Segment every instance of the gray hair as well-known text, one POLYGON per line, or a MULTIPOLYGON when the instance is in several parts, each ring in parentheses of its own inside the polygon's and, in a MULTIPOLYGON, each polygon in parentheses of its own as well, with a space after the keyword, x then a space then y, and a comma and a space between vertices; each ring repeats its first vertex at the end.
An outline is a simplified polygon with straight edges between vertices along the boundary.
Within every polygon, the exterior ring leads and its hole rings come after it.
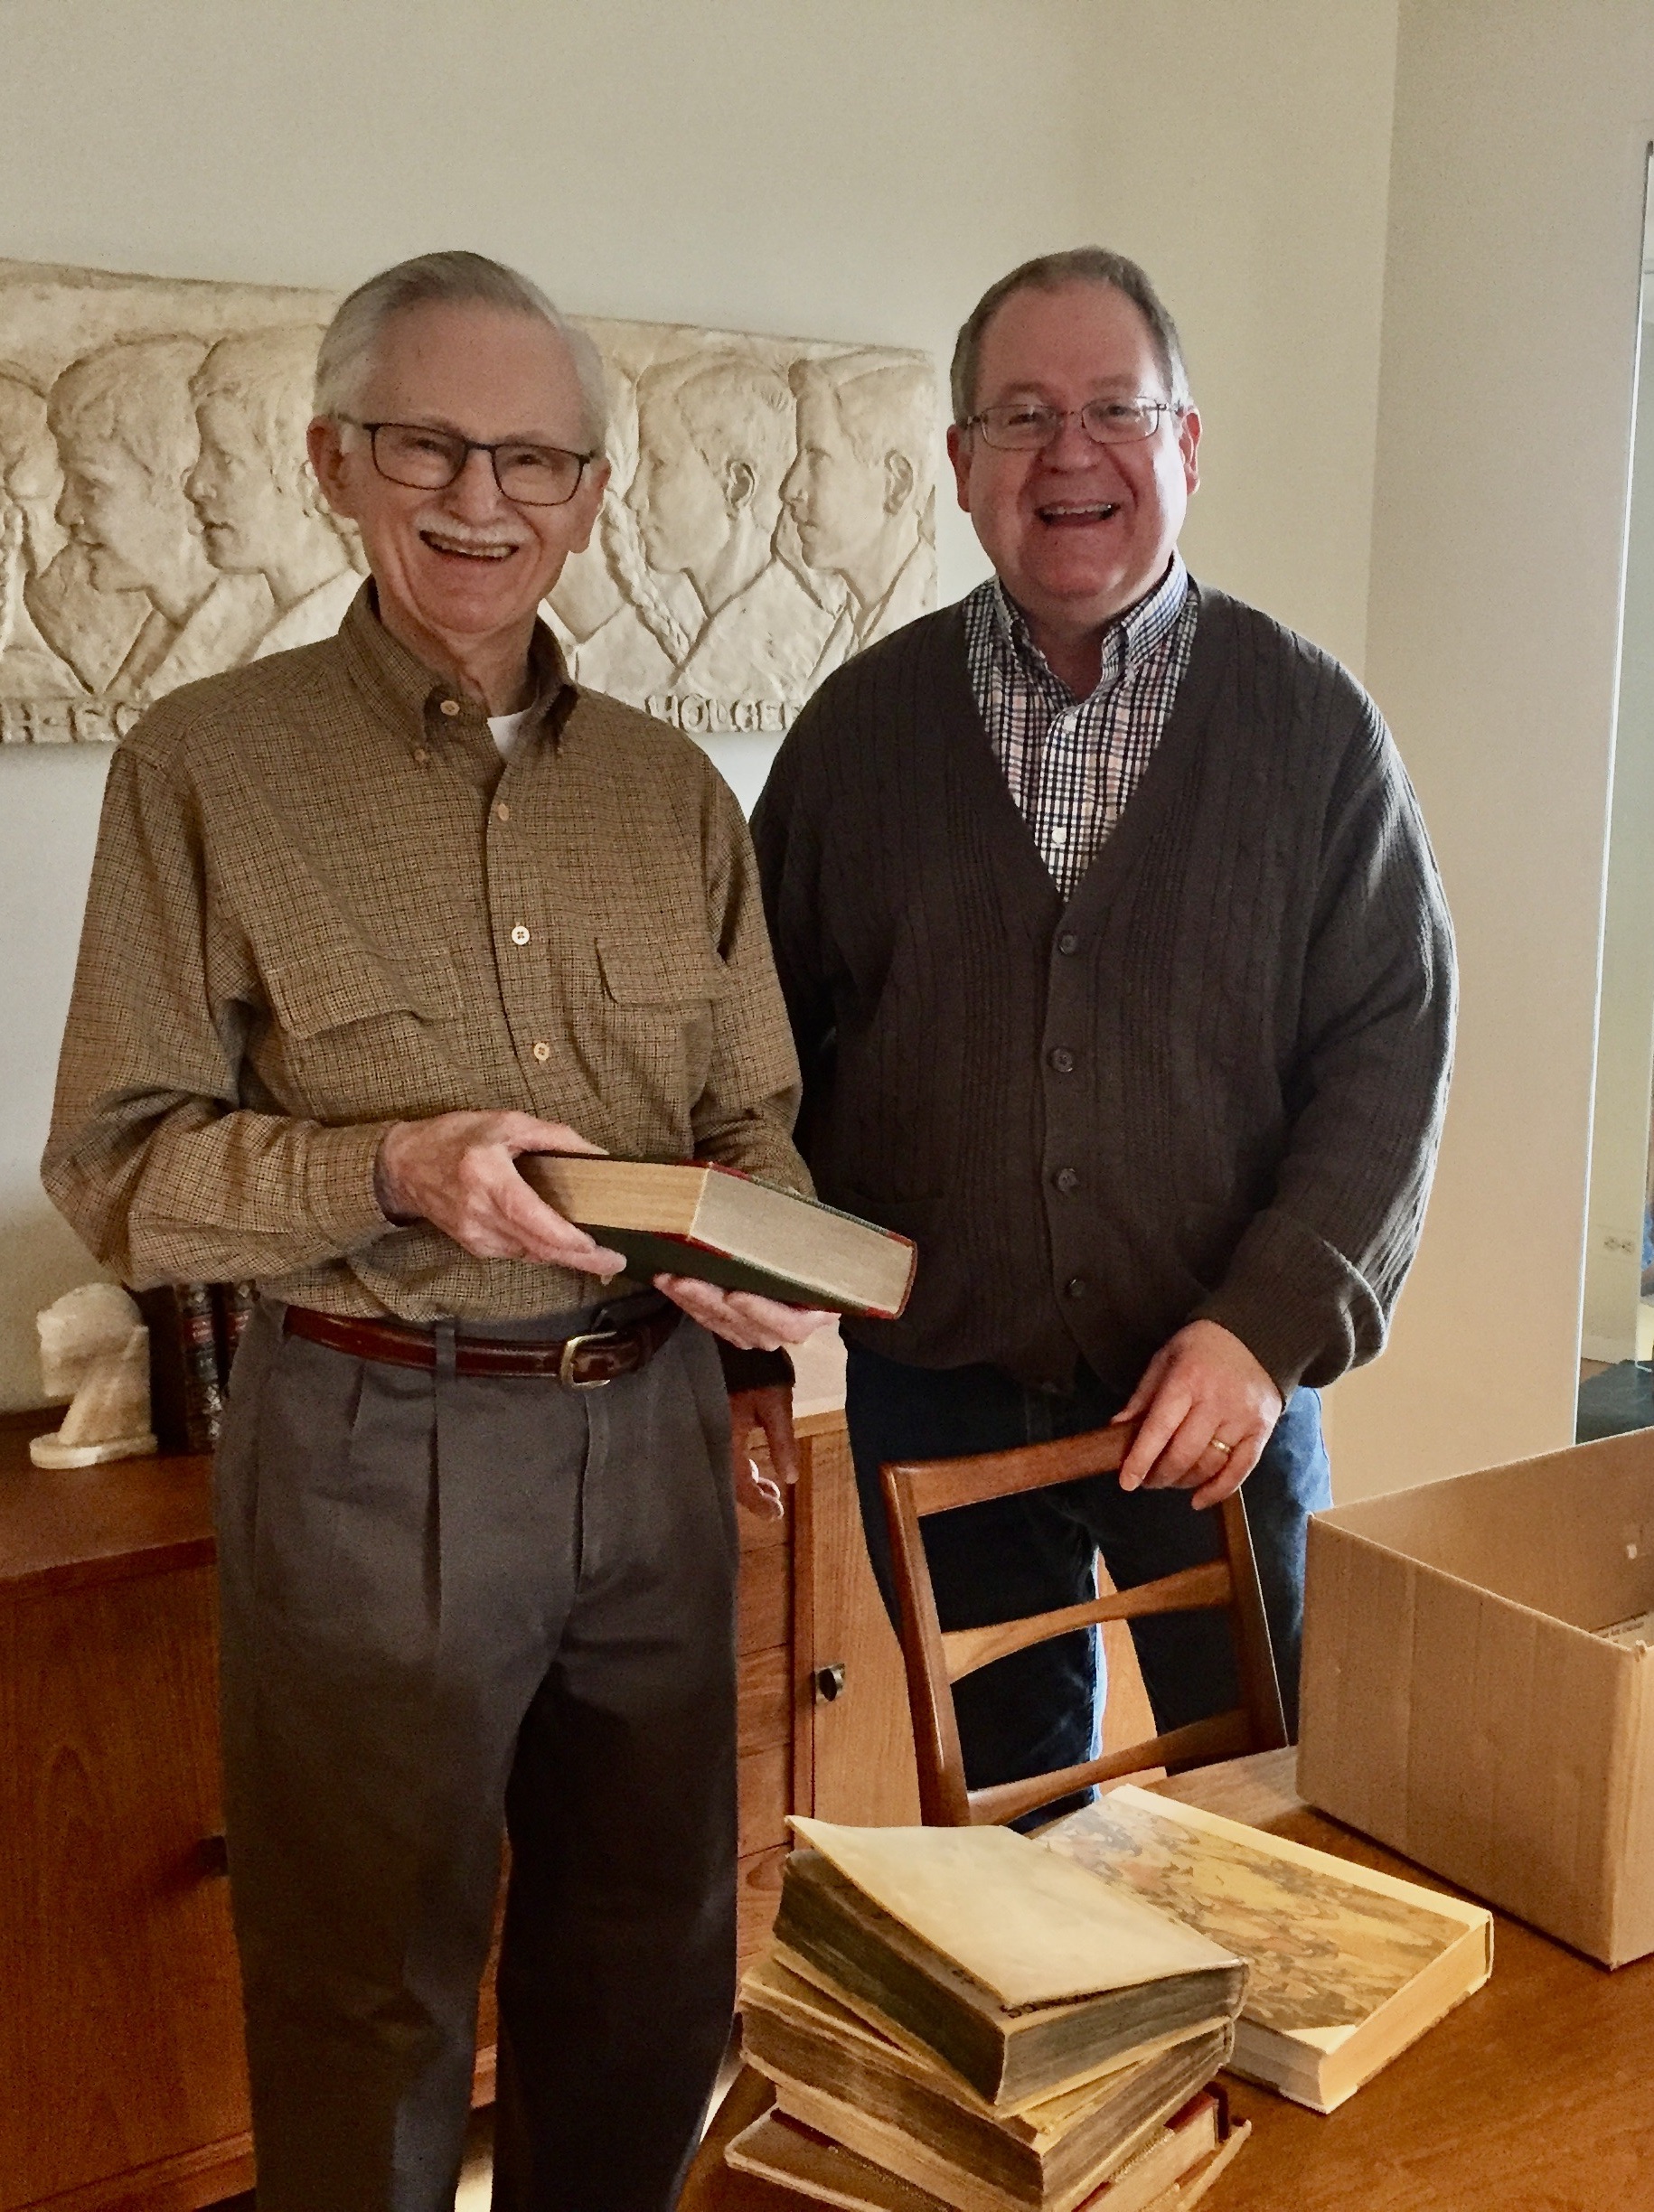
POLYGON ((464 249, 416 256, 378 274, 352 291, 341 305, 323 336, 316 361, 314 404, 315 415, 334 419, 348 415, 364 380, 373 350, 386 323, 398 314, 426 304, 479 305, 538 318, 547 323, 565 344, 576 371, 583 400, 583 436, 588 452, 601 450, 607 421, 607 399, 601 357, 590 338, 563 316, 540 286, 521 273, 486 257, 464 249))
POLYGON ((951 364, 951 397, 955 426, 964 427, 974 411, 982 342, 989 323, 1008 297, 1025 290, 1055 291, 1079 281, 1099 284, 1119 291, 1137 307, 1146 321, 1171 404, 1180 410, 1190 405, 1189 385, 1180 341, 1174 323, 1143 268, 1126 257, 1099 247, 1083 247, 1038 257, 1019 266, 987 289, 959 332, 951 364))

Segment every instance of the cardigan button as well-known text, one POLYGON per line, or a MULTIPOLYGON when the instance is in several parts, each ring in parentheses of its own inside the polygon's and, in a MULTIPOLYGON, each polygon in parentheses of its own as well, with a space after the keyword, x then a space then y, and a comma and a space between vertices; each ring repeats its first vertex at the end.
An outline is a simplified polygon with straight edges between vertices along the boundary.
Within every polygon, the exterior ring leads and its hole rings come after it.
POLYGON ((1071 1299, 1079 1299, 1085 1296, 1089 1289, 1088 1279, 1082 1276, 1076 1276, 1068 1279, 1065 1286, 1065 1295, 1071 1299))
POLYGON ((1065 1195, 1071 1195, 1078 1188, 1080 1181, 1078 1171, 1071 1167, 1063 1167, 1057 1171, 1053 1179, 1057 1189, 1065 1195))
POLYGON ((1065 1075, 1073 1073, 1076 1064, 1075 1054, 1068 1048, 1058 1046, 1051 1050, 1048 1056, 1051 1067, 1057 1073, 1065 1075))
POLYGON ((1074 932, 1065 932, 1057 939, 1057 949, 1059 953, 1066 956, 1072 956, 1079 950, 1079 938, 1074 932))

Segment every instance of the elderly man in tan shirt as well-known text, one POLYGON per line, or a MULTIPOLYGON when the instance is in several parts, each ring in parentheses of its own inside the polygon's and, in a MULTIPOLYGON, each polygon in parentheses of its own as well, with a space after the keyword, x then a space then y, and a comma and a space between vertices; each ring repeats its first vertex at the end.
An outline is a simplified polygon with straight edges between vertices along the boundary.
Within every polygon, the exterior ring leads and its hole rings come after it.
MULTIPOLYGON (((226 1783, 232 1890, 243 1970, 261 2212, 432 2212, 452 2204, 470 2092, 477 1988, 489 1945, 503 1827, 513 1846, 502 1963, 495 2203, 512 2212, 663 2212, 672 2203, 728 2031, 734 1963, 733 1510, 726 1382, 708 1329, 762 1361, 824 1317, 674 1279, 603 1289, 623 1263, 532 1195, 513 1160, 535 1148, 707 1158, 807 1189, 789 1138, 798 1080, 739 810, 700 752, 664 726, 569 683, 535 607, 592 529, 603 492, 603 380, 595 353, 527 281, 475 255, 403 263, 352 295, 323 342, 310 455, 332 507, 359 524, 373 575, 335 638, 174 692, 136 728, 113 764, 44 1171, 50 1192, 97 1254, 128 1281, 257 1277, 262 1297, 237 1361, 218 1471, 226 1783)), ((773 1371, 737 1407, 789 1451, 785 1386, 773 1371)))

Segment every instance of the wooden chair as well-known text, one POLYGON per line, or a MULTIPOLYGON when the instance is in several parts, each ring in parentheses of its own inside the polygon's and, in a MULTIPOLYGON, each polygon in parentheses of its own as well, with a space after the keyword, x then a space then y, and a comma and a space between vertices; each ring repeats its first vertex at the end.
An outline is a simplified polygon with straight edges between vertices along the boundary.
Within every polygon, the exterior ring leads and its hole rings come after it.
POLYGON ((881 1473, 901 1613, 900 1636, 915 1735, 923 1822, 933 1825, 1001 1824, 1087 1786, 1154 1767, 1187 1767, 1280 1748, 1288 1741, 1245 1514, 1237 1494, 1217 1506, 1225 1547, 1219 1559, 1121 1592, 1033 1617, 944 1634, 941 1628, 919 1524, 935 1514, 1115 1470, 1123 1463, 1134 1430, 1113 1426, 1070 1439, 1002 1452, 920 1463, 885 1465, 881 1473), (1240 1706, 1087 1762, 975 1791, 966 1787, 952 1685, 991 1662, 1038 1643, 1095 1624, 1182 1611, 1222 1608, 1229 1613, 1242 1695, 1240 1706))

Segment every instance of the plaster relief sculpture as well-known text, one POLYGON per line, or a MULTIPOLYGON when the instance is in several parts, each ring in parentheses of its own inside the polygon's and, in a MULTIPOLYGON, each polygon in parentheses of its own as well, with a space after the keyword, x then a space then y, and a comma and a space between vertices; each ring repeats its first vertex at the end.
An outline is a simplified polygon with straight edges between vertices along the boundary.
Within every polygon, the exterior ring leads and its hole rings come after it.
MULTIPOLYGON (((154 699, 191 679, 331 634, 358 587, 363 566, 352 530, 326 511, 303 452, 316 350, 334 295, 0 262, 0 739, 36 743, 117 737, 154 699)), ((935 604, 934 484, 937 428, 935 372, 924 355, 639 323, 590 321, 609 380, 608 487, 591 547, 569 563, 545 607, 577 680, 644 707, 692 733, 783 731, 815 685, 845 658, 935 604)))
POLYGON ((48 1401, 70 1401, 60 1429, 30 1441, 33 1464, 46 1468, 73 1468, 155 1453, 157 1442, 150 1429, 148 1333, 133 1298, 117 1285, 98 1282, 68 1292, 37 1316, 42 1388, 48 1401))

